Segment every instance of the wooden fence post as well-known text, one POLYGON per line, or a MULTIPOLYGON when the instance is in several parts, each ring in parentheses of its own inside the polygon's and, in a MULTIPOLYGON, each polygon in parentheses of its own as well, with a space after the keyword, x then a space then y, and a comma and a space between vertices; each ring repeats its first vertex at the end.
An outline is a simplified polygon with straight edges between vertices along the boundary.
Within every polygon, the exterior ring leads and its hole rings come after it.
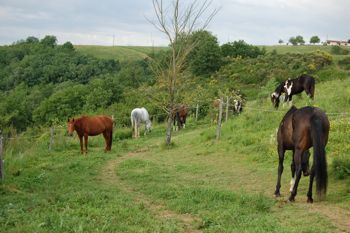
POLYGON ((4 179, 5 172, 4 167, 3 152, 3 137, 0 133, 0 180, 3 181, 4 179))
POLYGON ((229 121, 228 120, 229 113, 228 115, 229 111, 229 96, 225 97, 227 98, 226 101, 226 113, 225 122, 229 121))
POLYGON ((195 118, 197 122, 198 120, 199 106, 199 105, 197 102, 196 109, 196 113, 195 118))
POLYGON ((53 150, 52 149, 52 148, 54 141, 54 128, 52 125, 50 128, 50 138, 49 147, 49 151, 53 150))
POLYGON ((219 112, 217 126, 216 135, 216 139, 219 140, 221 135, 221 123, 222 119, 223 105, 223 97, 221 97, 220 100, 219 108, 219 112))

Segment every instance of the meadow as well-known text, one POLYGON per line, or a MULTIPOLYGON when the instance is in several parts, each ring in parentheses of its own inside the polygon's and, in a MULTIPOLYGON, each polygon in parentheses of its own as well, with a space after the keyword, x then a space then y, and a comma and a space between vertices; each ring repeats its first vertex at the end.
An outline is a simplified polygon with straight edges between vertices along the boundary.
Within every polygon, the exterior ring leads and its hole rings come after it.
POLYGON ((320 107, 328 113, 331 123, 330 139, 327 148, 329 179, 327 198, 311 205, 306 203, 307 177, 302 177, 295 203, 288 203, 291 153, 287 153, 282 183, 282 197, 277 199, 273 197, 277 172, 276 129, 288 106, 283 107, 278 111, 273 109, 268 98, 249 101, 241 115, 232 117, 223 124, 221 140, 215 141, 215 125, 210 125, 207 118, 196 123, 191 117, 185 129, 174 134, 172 147, 164 146, 165 124, 156 124, 151 134, 137 139, 130 139, 131 130, 127 128, 117 128, 114 133, 114 144, 110 153, 103 153, 103 137, 90 138, 90 153, 86 157, 79 153, 78 140, 76 136, 72 138, 66 136, 64 127, 56 130, 52 152, 48 151, 49 131, 45 129, 41 132, 27 132, 20 138, 9 141, 5 153, 6 178, 0 187, 0 218, 1 232, 345 232, 350 230, 350 179, 336 179, 332 162, 339 156, 348 156, 350 149, 348 141, 350 132, 349 115, 338 115, 333 113, 349 112, 349 97, 350 76, 340 79, 330 79, 316 85, 315 101, 310 102, 304 94, 294 99, 294 104, 299 107, 309 104, 320 107), (29 138, 30 134, 42 135, 34 140, 29 138))

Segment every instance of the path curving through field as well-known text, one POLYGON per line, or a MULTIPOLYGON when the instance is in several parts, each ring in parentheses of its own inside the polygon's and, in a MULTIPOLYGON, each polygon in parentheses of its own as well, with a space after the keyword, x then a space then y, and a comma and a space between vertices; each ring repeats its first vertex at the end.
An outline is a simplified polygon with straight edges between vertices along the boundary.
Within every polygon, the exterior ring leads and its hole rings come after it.
POLYGON ((108 161, 106 165, 103 168, 99 177, 100 181, 107 184, 114 184, 119 186, 117 187, 124 192, 129 194, 133 198, 135 202, 143 205, 152 213, 156 216, 161 219, 174 219, 181 223, 184 231, 190 233, 203 232, 200 230, 193 228, 194 223, 202 221, 201 219, 195 216, 188 214, 180 214, 170 210, 163 204, 150 199, 143 194, 135 190, 129 185, 125 182, 117 175, 116 170, 120 164, 124 161, 133 157, 135 157, 139 154, 148 150, 147 148, 143 148, 145 149, 140 149, 130 152, 123 156, 108 161))

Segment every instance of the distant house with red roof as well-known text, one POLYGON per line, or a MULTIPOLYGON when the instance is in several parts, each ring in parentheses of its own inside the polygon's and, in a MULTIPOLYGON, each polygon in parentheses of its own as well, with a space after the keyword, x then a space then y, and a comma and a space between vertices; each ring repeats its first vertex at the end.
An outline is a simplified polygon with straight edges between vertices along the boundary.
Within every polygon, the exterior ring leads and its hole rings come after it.
POLYGON ((341 45, 346 46, 350 45, 348 42, 349 41, 334 40, 328 40, 326 41, 327 45, 341 45))

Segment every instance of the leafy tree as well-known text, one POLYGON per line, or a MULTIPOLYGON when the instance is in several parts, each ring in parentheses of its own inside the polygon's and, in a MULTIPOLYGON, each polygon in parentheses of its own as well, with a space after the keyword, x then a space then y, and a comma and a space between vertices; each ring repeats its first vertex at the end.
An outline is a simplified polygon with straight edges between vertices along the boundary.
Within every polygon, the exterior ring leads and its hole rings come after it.
POLYGON ((289 41, 293 46, 294 44, 294 46, 298 44, 298 42, 295 37, 290 37, 289 41))
POLYGON ((26 39, 26 43, 38 43, 39 41, 39 39, 33 36, 31 36, 26 39))
POLYGON ((57 44, 57 39, 56 37, 51 35, 48 35, 46 36, 39 42, 43 45, 49 47, 55 47, 57 44))
POLYGON ((267 52, 263 49, 260 49, 259 47, 247 44, 245 41, 241 40, 238 41, 230 42, 222 45, 221 48, 223 56, 228 57, 237 57, 248 58, 246 57, 255 58, 259 56, 259 55, 263 55, 267 52))
POLYGON ((320 43, 320 38, 317 36, 312 36, 310 39, 310 43, 313 44, 320 43))
POLYGON ((222 63, 221 58, 222 57, 221 50, 216 37, 207 31, 201 30, 199 31, 193 32, 189 39, 193 41, 195 46, 189 54, 187 59, 189 64, 189 67, 193 74, 200 76, 208 76, 213 73, 219 69, 222 63))
POLYGON ((74 116, 81 113, 84 106, 86 102, 85 96, 90 92, 84 85, 80 84, 75 84, 68 82, 61 85, 56 88, 56 92, 48 98, 41 102, 38 108, 36 108, 33 114, 34 121, 43 123, 48 125, 57 120, 63 121, 70 117, 74 116))
POLYGON ((279 44, 283 44, 285 42, 281 39, 279 39, 278 42, 279 44))
POLYGON ((72 50, 73 52, 74 48, 74 47, 72 43, 68 41, 69 42, 65 42, 62 46, 63 49, 68 50, 72 50))
POLYGON ((302 45, 306 43, 305 42, 302 36, 301 35, 297 35, 299 36, 295 36, 297 37, 295 38, 298 44, 302 45))

